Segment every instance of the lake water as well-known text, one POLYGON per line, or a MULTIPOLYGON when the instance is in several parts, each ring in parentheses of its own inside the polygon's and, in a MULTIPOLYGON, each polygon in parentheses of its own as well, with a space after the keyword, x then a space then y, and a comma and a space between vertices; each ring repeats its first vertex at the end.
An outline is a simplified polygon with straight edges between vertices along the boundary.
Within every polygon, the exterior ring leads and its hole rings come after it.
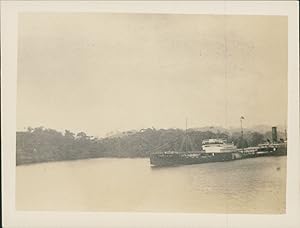
POLYGON ((265 157, 228 162, 214 163, 162 168, 150 168, 149 159, 112 159, 108 158, 74 161, 46 163, 21 166, 17 166, 16 181, 16 206, 18 210, 60 210, 83 211, 104 211, 169 212, 230 213, 285 213, 286 171, 286 156, 281 157, 265 157))

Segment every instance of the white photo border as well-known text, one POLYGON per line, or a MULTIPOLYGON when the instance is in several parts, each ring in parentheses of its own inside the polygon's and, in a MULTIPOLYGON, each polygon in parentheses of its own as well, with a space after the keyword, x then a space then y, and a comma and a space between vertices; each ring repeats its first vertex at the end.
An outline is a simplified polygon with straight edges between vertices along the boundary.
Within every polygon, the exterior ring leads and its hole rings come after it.
POLYGON ((1 1, 1 73, 2 79, 1 100, 2 162, 2 214, 4 227, 62 227, 66 226, 75 227, 233 227, 300 227, 300 172, 299 123, 299 63, 298 2, 286 1, 269 1, 263 2, 245 1, 122 1, 1 1), (186 14, 235 15, 279 15, 288 16, 288 130, 287 185, 286 214, 280 215, 219 214, 157 213, 130 213, 84 212, 16 211, 15 207, 16 147, 16 104, 17 60, 17 25, 19 12, 103 12, 126 13, 153 13, 186 14))

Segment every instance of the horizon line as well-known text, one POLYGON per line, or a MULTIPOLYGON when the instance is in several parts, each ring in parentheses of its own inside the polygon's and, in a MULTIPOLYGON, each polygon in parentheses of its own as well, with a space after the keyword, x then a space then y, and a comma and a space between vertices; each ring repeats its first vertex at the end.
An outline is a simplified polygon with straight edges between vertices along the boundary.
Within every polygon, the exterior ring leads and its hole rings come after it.
MULTIPOLYGON (((132 132, 130 131, 140 132, 143 130, 149 129, 160 130, 167 130, 171 129, 184 130, 182 131, 188 130, 192 130, 204 128, 212 128, 210 129, 217 128, 221 128, 224 130, 228 130, 241 129, 241 127, 237 126, 230 126, 226 127, 219 125, 208 125, 204 126, 194 127, 189 127, 186 129, 182 127, 171 127, 165 128, 167 127, 161 127, 159 128, 152 126, 153 127, 135 128, 124 130, 116 129, 118 130, 112 130, 103 134, 102 136, 94 134, 92 135, 88 134, 87 131, 80 130, 76 130, 76 131, 65 128, 58 128, 60 129, 50 127, 42 126, 30 127, 32 126, 23 127, 23 129, 16 129, 16 132, 25 132, 30 128, 34 129, 38 128, 49 129, 57 131, 63 133, 67 130, 73 133, 78 133, 83 132, 90 136, 99 137, 109 137, 115 135, 113 134, 121 133, 132 132)), ((272 130, 271 128, 274 127, 280 128, 284 127, 286 131, 286 127, 282 124, 257 124, 255 125, 247 126, 243 126, 243 129, 251 129, 259 127, 270 127, 270 128, 270 132, 272 130)))

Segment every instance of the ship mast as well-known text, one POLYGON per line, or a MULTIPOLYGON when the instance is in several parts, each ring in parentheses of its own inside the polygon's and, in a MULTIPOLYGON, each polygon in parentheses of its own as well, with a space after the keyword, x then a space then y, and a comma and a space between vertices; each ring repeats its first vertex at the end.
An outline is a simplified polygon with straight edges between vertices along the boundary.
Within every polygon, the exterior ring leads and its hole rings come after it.
POLYGON ((185 136, 185 152, 187 152, 187 117, 186 119, 186 123, 185 136))
POLYGON ((284 124, 285 130, 284 129, 285 134, 285 141, 287 141, 287 122, 286 120, 284 124))
POLYGON ((241 130, 241 136, 242 150, 244 153, 244 144, 243 133, 243 129, 242 120, 245 119, 242 115, 240 118, 241 130))
POLYGON ((287 130, 285 128, 285 141, 287 141, 287 130))

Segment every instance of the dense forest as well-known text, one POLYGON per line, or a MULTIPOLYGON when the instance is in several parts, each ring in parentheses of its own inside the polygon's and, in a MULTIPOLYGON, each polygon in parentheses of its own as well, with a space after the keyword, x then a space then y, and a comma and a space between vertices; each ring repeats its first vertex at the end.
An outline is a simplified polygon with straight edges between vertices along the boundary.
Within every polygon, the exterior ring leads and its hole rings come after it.
MULTIPOLYGON (((83 132, 80 132, 76 134, 68 130, 63 133, 55 130, 42 127, 34 128, 29 127, 27 131, 17 132, 16 138, 17 154, 16 165, 43 162, 82 159, 90 158, 111 157, 129 158, 142 157, 148 157, 150 152, 157 151, 170 151, 197 150, 201 150, 201 144, 202 140, 212 138, 226 138, 228 142, 232 142, 240 148, 242 147, 255 146, 266 141, 271 138, 271 132, 267 132, 263 134, 253 131, 246 131, 242 140, 240 132, 221 132, 203 131, 188 129, 187 134, 182 129, 158 129, 150 128, 135 132, 126 132, 120 136, 113 136, 105 138, 98 138, 90 136, 83 132)), ((283 134, 279 132, 279 136, 283 134)))

